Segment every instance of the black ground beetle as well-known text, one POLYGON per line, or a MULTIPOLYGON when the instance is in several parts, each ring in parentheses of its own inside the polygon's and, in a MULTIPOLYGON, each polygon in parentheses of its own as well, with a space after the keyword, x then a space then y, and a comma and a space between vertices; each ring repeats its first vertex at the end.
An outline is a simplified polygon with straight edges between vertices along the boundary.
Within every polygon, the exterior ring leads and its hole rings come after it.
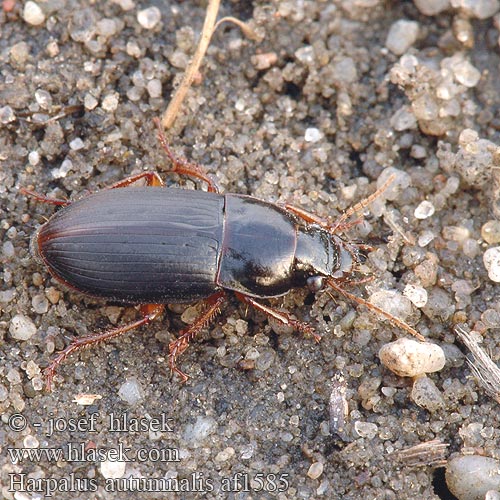
POLYGON ((186 350, 190 341, 219 311, 226 298, 226 291, 232 291, 238 299, 283 323, 320 339, 311 326, 256 300, 282 296, 293 288, 307 286, 315 293, 326 285, 355 302, 365 305, 422 340, 422 336, 408 325, 387 312, 347 291, 343 285, 350 284, 364 246, 347 241, 341 234, 354 224, 347 219, 368 205, 393 181, 392 177, 376 192, 344 213, 334 223, 291 205, 279 206, 253 197, 229 193, 220 195, 217 185, 200 166, 175 157, 167 142, 157 119, 160 143, 173 165, 172 171, 206 181, 208 192, 167 188, 156 172, 145 172, 117 183, 101 191, 74 202, 49 198, 25 189, 20 191, 41 201, 64 207, 37 230, 31 241, 31 253, 45 265, 53 277, 71 289, 92 296, 130 304, 140 304, 142 319, 107 331, 76 339, 57 355, 46 369, 46 387, 50 392, 56 368, 70 354, 80 349, 115 337, 150 322, 161 314, 168 303, 187 303, 204 299, 207 309, 169 345, 169 367, 185 381, 189 378, 176 366, 177 357, 186 350), (146 179, 147 187, 131 186, 140 179, 146 179))

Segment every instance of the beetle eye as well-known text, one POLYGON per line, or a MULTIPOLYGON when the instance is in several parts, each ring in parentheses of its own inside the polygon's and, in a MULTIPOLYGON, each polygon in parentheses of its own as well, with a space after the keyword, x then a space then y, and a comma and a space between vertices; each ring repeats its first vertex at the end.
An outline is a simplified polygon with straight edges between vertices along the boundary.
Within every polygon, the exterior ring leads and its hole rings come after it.
POLYGON ((317 292, 323 288, 324 284, 324 278, 320 276, 312 276, 314 277, 309 277, 307 280, 307 285, 310 291, 313 292, 317 292))

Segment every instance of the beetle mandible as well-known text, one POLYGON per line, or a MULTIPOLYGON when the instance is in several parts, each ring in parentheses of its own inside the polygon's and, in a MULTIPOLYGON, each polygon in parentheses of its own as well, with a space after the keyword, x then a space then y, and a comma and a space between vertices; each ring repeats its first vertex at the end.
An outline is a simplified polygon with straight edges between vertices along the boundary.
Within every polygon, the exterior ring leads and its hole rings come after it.
POLYGON ((177 366, 177 359, 197 333, 213 319, 225 301, 227 291, 233 292, 238 299, 271 317, 319 340, 312 327, 257 300, 286 295, 292 288, 308 286, 311 291, 318 292, 326 286, 354 301, 368 307, 421 340, 425 340, 418 332, 396 317, 346 290, 365 246, 350 242, 342 234, 354 224, 347 219, 371 203, 393 180, 393 176, 373 194, 348 210, 333 222, 288 204, 281 206, 249 196, 230 193, 223 194, 201 166, 175 156, 166 141, 159 120, 155 120, 160 143, 173 165, 171 171, 207 182, 208 192, 166 187, 157 172, 143 172, 74 202, 49 198, 25 189, 20 191, 41 201, 64 207, 38 228, 31 240, 31 254, 44 264, 55 279, 71 289, 91 296, 139 306, 143 318, 107 331, 75 339, 55 357, 45 370, 46 388, 50 392, 56 368, 73 352, 118 336, 158 318, 168 303, 188 303, 203 299, 207 309, 169 345, 168 367, 185 381, 189 378, 177 366), (146 179, 146 187, 131 186, 140 179, 146 179))

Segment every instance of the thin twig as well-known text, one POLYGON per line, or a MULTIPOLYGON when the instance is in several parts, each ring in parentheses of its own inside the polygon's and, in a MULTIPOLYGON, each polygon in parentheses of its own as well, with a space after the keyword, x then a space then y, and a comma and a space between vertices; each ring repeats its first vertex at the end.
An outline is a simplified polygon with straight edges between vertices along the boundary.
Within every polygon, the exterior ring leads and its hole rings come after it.
POLYGON ((162 118, 162 124, 164 129, 169 129, 174 122, 184 99, 197 73, 209 45, 210 40, 212 36, 220 4, 220 0, 209 0, 207 7, 206 15, 200 39, 196 50, 191 61, 184 74, 183 80, 173 96, 162 118))

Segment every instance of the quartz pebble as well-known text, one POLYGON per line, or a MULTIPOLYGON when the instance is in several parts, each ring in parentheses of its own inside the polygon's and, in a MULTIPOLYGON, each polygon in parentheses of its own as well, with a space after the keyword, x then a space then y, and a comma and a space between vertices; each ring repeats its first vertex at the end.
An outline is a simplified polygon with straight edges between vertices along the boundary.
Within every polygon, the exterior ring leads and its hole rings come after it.
POLYGON ((404 289, 403 294, 405 296, 417 307, 422 307, 426 305, 428 299, 428 295, 426 290, 422 287, 417 285, 407 284, 404 289))
POLYGON ((450 8, 450 0, 414 0, 414 4, 421 13, 425 15, 430 16, 436 15, 445 10, 450 8))
POLYGON ((137 15, 137 19, 140 25, 144 28, 149 30, 154 28, 161 20, 161 13, 158 7, 153 6, 139 11, 137 15))
POLYGON ((9 331, 12 338, 19 340, 28 340, 36 333, 37 329, 35 325, 32 320, 28 317, 22 314, 18 314, 13 317, 10 322, 9 331))
POLYGON ((418 37, 419 31, 419 26, 417 22, 405 20, 399 20, 394 23, 391 26, 388 33, 385 45, 390 51, 397 55, 402 55, 414 44, 418 37))
POLYGON ((107 479, 116 479, 121 477, 125 474, 126 466, 126 462, 122 461, 112 460, 104 460, 101 464, 100 468, 102 476, 107 479))
POLYGON ((414 212, 415 217, 422 220, 431 217, 435 212, 435 208, 431 201, 425 200, 424 200, 417 206, 414 212))
POLYGON ((450 0, 452 7, 460 9, 466 15, 475 17, 479 19, 486 19, 492 16, 499 10, 500 6, 499 0, 450 0))
POLYGON ((311 479, 316 479, 320 477, 322 475, 324 468, 323 464, 320 462, 314 462, 309 468, 307 474, 311 479))
POLYGON ((490 220, 483 225, 481 229, 481 235, 485 242, 489 244, 495 244, 500 243, 500 221, 496 220, 490 220))
POLYGON ((426 342, 419 342, 412 339, 405 338, 401 338, 396 341, 387 344, 382 347, 379 352, 379 357, 382 363, 389 369, 400 376, 413 377, 441 370, 445 364, 445 356, 443 351, 440 346, 426 342))
POLYGON ((34 26, 38 26, 44 23, 45 19, 45 15, 40 6, 36 2, 32 1, 28 1, 24 6, 23 15, 23 19, 29 24, 34 26))
POLYGON ((448 488, 455 496, 461 500, 483 500, 487 492, 492 490, 497 492, 500 488, 500 462, 492 458, 476 455, 469 455, 455 457, 448 461, 445 477, 448 488))
POLYGON ((411 393, 411 399, 419 406, 431 412, 439 410, 445 407, 445 402, 441 393, 435 384, 433 380, 425 376, 421 377, 418 377, 414 382, 411 393))
POLYGON ((119 397, 130 405, 134 405, 141 401, 144 397, 144 392, 140 384, 136 378, 132 378, 125 381, 120 387, 118 393, 119 397))
POLYGON ((500 282, 500 247, 494 247, 486 250, 483 256, 484 265, 488 273, 488 277, 495 282, 500 282))

